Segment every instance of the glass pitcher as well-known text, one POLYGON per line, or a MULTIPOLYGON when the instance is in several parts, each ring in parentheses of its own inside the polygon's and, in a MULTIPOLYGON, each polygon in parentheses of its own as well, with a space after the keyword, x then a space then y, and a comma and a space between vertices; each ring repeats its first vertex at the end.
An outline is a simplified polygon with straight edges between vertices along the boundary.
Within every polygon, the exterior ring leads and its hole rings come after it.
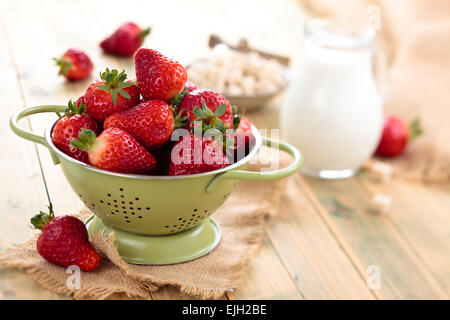
POLYGON ((373 68, 375 55, 374 48, 375 30, 366 29, 350 33, 335 29, 330 21, 322 20, 313 20, 304 26, 304 49, 293 74, 291 84, 286 94, 280 117, 280 128, 282 137, 302 150, 305 160, 302 172, 308 175, 330 179, 351 177, 373 153, 378 144, 382 128, 382 95, 378 87, 373 68))

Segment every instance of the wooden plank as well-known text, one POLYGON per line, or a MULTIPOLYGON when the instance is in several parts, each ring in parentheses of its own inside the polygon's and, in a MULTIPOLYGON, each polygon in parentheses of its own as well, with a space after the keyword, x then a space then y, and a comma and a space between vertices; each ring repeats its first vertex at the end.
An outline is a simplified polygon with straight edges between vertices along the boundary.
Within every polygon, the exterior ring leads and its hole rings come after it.
MULTIPOLYGON (((0 168, 2 175, 2 184, 0 184, 0 233, 0 251, 12 244, 24 241, 30 237, 33 231, 29 226, 29 219, 40 210, 45 209, 46 199, 43 182, 38 159, 34 145, 14 135, 8 126, 9 118, 12 114, 23 107, 23 102, 15 71, 15 66, 10 54, 8 41, 5 35, 4 25, 0 14, 0 43, 4 44, 0 48, 0 69, 5 80, 0 83, 0 93, 2 97, 0 119, 0 134, 2 138, 0 144, 3 150, 8 151, 0 153, 0 168)), ((56 299, 57 295, 50 293, 34 283, 23 271, 0 269, 0 300, 5 299, 29 298, 42 299, 56 299)), ((28 121, 22 121, 22 127, 30 129, 28 121)))
POLYGON ((286 270, 266 234, 264 232, 262 241, 259 250, 246 267, 244 274, 244 281, 238 289, 228 295, 232 299, 302 299, 302 296, 299 292, 294 282, 286 270))
MULTIPOLYGON (((384 216, 385 220, 389 221, 413 249, 423 263, 433 274, 445 291, 450 295, 450 210, 437 200, 437 190, 433 191, 428 187, 418 183, 395 180, 388 183, 382 184, 377 183, 368 179, 359 178, 355 180, 362 188, 367 195, 368 199, 371 199, 373 195, 381 193, 392 197, 393 201, 392 207, 389 213, 384 216)), ((443 193, 438 196, 442 199, 450 199, 450 194, 443 193)))
POLYGON ((309 198, 319 211, 323 219, 343 247, 353 259, 358 259, 356 263, 361 273, 369 272, 371 266, 377 267, 381 272, 381 289, 375 291, 382 297, 389 299, 446 299, 447 295, 423 264, 412 251, 410 247, 387 220, 382 217, 370 213, 370 206, 366 197, 352 179, 333 181, 326 181, 310 178, 304 178, 299 180, 309 198))

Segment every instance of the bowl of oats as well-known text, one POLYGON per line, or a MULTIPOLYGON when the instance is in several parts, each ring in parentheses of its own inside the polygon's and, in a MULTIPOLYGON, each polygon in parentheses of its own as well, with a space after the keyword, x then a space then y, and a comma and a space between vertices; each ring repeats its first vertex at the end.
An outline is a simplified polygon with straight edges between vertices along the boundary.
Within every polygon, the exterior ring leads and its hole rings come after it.
POLYGON ((234 50, 213 50, 212 54, 207 58, 198 59, 187 66, 188 72, 188 80, 200 87, 211 89, 222 94, 229 100, 231 104, 247 110, 257 109, 262 107, 274 97, 285 89, 288 84, 288 68, 277 61, 273 59, 267 59, 255 52, 241 52, 234 50))

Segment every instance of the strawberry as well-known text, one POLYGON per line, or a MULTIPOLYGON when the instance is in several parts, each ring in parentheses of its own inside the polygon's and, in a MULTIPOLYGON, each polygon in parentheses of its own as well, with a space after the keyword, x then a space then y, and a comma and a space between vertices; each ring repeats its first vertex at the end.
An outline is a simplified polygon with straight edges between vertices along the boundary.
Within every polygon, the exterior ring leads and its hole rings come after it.
POLYGON ((235 151, 236 159, 239 160, 250 152, 251 149, 254 145, 256 141, 255 136, 253 135, 250 121, 245 117, 241 117, 239 124, 235 132, 235 151))
POLYGON ((155 99, 169 101, 182 91, 187 80, 187 73, 185 68, 177 62, 170 59, 158 52, 154 50, 146 48, 140 48, 135 55, 135 64, 137 83, 144 99, 149 100, 155 99))
POLYGON ((156 165, 156 161, 152 154, 147 151, 135 138, 125 131, 118 128, 111 127, 103 131, 97 138, 92 130, 83 129, 78 139, 73 139, 71 143, 74 147, 87 152, 89 157, 89 163, 98 168, 110 171, 124 173, 149 173, 156 165))
MULTIPOLYGON (((226 106, 224 113, 217 118, 224 122, 225 128, 233 128, 233 113, 232 108, 230 104, 227 99, 218 93, 210 90, 199 89, 188 93, 183 99, 181 103, 178 108, 178 112, 182 112, 184 110, 183 116, 188 116, 188 123, 187 127, 188 129, 192 128, 194 121, 199 118, 199 115, 194 114, 194 108, 197 107, 201 108, 204 102, 211 111, 215 112, 216 108, 222 105, 226 106)), ((206 119, 201 119, 207 124, 210 120, 206 119)))
POLYGON ((189 81, 187 81, 185 85, 185 88, 189 91, 187 92, 191 92, 199 89, 201 88, 199 87, 195 84, 189 81))
POLYGON ((116 69, 110 70, 107 68, 105 72, 100 73, 100 77, 102 81, 95 82, 88 87, 84 96, 86 107, 86 111, 90 116, 99 121, 103 121, 111 114, 128 109, 140 103, 139 88, 131 81, 125 81, 127 77, 124 70, 119 73, 116 69))
POLYGON ((195 134, 188 134, 181 138, 174 146, 171 153, 171 162, 169 168, 169 175, 174 176, 195 174, 217 170, 225 167, 229 165, 229 162, 227 158, 224 154, 221 146, 212 138, 204 138, 195 134))
POLYGON ((79 108, 82 102, 85 106, 85 101, 84 96, 85 95, 81 96, 76 100, 76 104, 77 108, 79 108))
POLYGON ((152 173, 152 174, 157 175, 168 175, 170 163, 171 163, 171 153, 174 145, 174 141, 168 141, 168 142, 159 148, 155 150, 152 151, 152 153, 155 157, 156 159, 157 165, 155 169, 152 173))
POLYGON ((80 102, 79 108, 70 100, 64 116, 58 115, 60 118, 55 125, 52 132, 52 142, 61 151, 75 159, 83 162, 88 163, 88 155, 87 153, 73 147, 70 143, 72 139, 77 137, 83 128, 92 129, 95 133, 99 133, 99 126, 97 122, 84 113, 85 111, 85 105, 80 102))
POLYGON ((114 33, 105 39, 100 43, 101 48, 107 53, 115 54, 127 57, 132 56, 138 49, 142 44, 146 36, 150 35, 151 28, 142 29, 136 24, 132 22, 126 22, 119 27, 114 33))
POLYGON ((93 246, 89 243, 88 233, 85 224, 77 218, 72 216, 64 216, 54 217, 54 213, 50 204, 48 214, 43 212, 33 217, 30 222, 38 229, 41 229, 42 231, 37 240, 37 250, 40 255, 48 261, 61 266, 66 267, 74 265, 78 266, 82 271, 91 271, 97 268, 101 262, 101 258, 93 246))
POLYGON ((112 127, 123 129, 132 135, 145 147, 149 149, 155 149, 166 143, 170 138, 175 126, 175 122, 171 108, 166 102, 159 100, 149 100, 151 101, 144 102, 130 109, 110 115, 104 122, 104 128, 106 129, 112 127))
POLYGON ((399 155, 403 153, 409 141, 413 139, 423 133, 419 122, 416 118, 409 126, 403 119, 390 115, 385 116, 382 134, 380 141, 375 153, 378 155, 388 157, 394 157, 399 155))
POLYGON ((84 79, 89 76, 93 69, 93 64, 87 54, 80 50, 74 49, 69 49, 59 58, 53 58, 57 66, 59 66, 59 75, 63 75, 67 80, 72 81, 76 81, 84 79))

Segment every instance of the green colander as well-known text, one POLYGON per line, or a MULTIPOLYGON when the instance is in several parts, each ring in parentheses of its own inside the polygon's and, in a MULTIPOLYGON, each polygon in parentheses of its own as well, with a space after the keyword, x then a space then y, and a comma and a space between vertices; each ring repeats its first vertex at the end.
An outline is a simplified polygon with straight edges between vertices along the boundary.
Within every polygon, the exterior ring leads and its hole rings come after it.
POLYGON ((94 214, 86 223, 90 235, 99 232, 106 235, 113 231, 115 235, 115 244, 119 253, 125 261, 138 264, 169 264, 182 262, 194 259, 206 254, 215 248, 221 239, 221 230, 217 223, 209 217, 215 210, 219 208, 235 189, 238 180, 273 180, 291 175, 298 170, 302 162, 301 154, 296 148, 286 143, 273 141, 260 135, 256 127, 251 127, 256 139, 256 145, 247 156, 238 162, 220 170, 200 174, 172 177, 114 173, 96 168, 78 161, 64 154, 53 145, 51 138, 52 126, 47 129, 44 137, 22 130, 17 123, 20 119, 38 113, 64 111, 67 106, 45 105, 25 109, 13 115, 10 122, 11 129, 20 137, 47 146, 55 164, 60 164, 64 174, 75 193, 94 214), (256 172, 244 171, 246 165, 257 153, 262 144, 272 147, 277 147, 293 156, 293 161, 288 167, 271 172, 256 172))

